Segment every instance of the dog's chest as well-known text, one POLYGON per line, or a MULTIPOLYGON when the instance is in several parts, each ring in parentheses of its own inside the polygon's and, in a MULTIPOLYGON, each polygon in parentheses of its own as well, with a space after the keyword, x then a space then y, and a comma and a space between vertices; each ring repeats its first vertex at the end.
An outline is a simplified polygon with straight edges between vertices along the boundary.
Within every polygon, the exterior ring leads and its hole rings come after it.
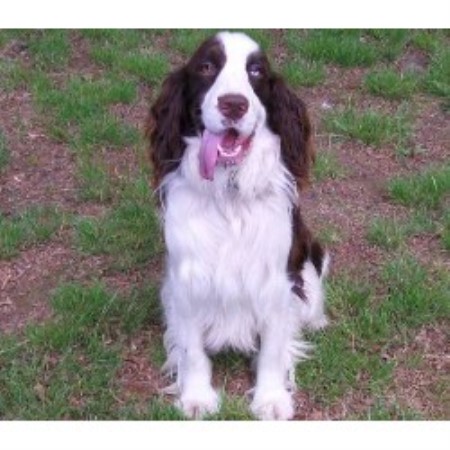
POLYGON ((199 195, 197 191, 185 188, 176 189, 169 194, 165 214, 165 236, 169 259, 178 269, 183 277, 191 277, 190 283, 196 283, 195 278, 208 281, 204 283, 216 292, 235 291, 228 292, 228 296, 241 296, 244 292, 255 288, 253 284, 257 278, 261 283, 272 271, 285 271, 291 240, 290 206, 288 201, 273 194, 256 198, 249 202, 240 201, 238 189, 231 185, 228 193, 219 197, 199 195))

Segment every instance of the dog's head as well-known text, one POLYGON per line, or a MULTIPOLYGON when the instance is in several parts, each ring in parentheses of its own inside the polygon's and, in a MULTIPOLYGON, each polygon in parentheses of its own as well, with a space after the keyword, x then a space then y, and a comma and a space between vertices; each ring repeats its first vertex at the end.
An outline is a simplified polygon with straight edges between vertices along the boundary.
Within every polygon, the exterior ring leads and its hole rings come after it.
POLYGON ((155 185, 159 184, 163 177, 177 168, 181 161, 186 145, 184 137, 196 136, 201 138, 199 170, 204 179, 212 179, 215 167, 220 161, 236 163, 243 159, 252 146, 255 134, 264 126, 280 137, 282 160, 287 169, 295 179, 299 187, 307 184, 310 165, 314 156, 310 123, 304 103, 288 88, 282 78, 273 71, 266 56, 257 43, 243 33, 221 32, 202 43, 186 64, 169 75, 164 82, 159 96, 151 109, 148 130, 151 143, 151 158, 154 168, 155 185))

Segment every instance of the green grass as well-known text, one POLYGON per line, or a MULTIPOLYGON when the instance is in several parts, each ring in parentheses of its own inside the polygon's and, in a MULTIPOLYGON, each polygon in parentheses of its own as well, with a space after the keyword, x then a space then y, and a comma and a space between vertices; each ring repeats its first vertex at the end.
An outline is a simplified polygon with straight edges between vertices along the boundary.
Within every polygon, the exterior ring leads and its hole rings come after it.
POLYGON ((450 101, 450 51, 447 46, 442 46, 437 50, 432 59, 429 70, 425 78, 425 87, 429 93, 446 98, 447 101, 450 101))
POLYGON ((404 225, 400 224, 398 220, 395 220, 377 217, 371 223, 367 232, 367 239, 369 243, 388 249, 392 250, 396 249, 404 242, 406 233, 404 225))
POLYGON ((160 321, 160 312, 155 289, 151 286, 144 286, 124 296, 110 292, 101 284, 97 282, 86 286, 75 283, 61 285, 53 294, 51 301, 55 317, 47 324, 29 325, 22 337, 0 337, 0 417, 4 419, 40 420, 61 419, 83 420, 129 418, 131 411, 121 410, 117 403, 118 386, 115 381, 115 375, 122 362, 119 342, 129 335, 152 323, 160 321))
POLYGON ((119 67, 129 74, 137 76, 140 80, 153 85, 161 82, 170 70, 169 62, 166 55, 154 52, 151 53, 131 54, 124 56, 121 60, 119 67))
POLYGON ((335 154, 327 151, 319 151, 316 156, 316 158, 313 169, 314 179, 319 182, 327 179, 331 179, 335 180, 343 178, 345 175, 345 171, 344 167, 340 164, 335 154))
POLYGON ((411 36, 411 31, 404 29, 374 29, 366 31, 366 36, 373 39, 373 43, 377 48, 378 53, 381 57, 384 60, 392 62, 401 54, 410 40, 411 36))
POLYGON ((335 224, 326 224, 321 226, 317 232, 317 237, 322 244, 328 246, 333 246, 338 244, 342 242, 344 238, 342 229, 338 228, 335 224))
POLYGON ((170 47, 174 49, 178 52, 187 57, 191 56, 204 39, 215 33, 216 31, 204 29, 205 30, 183 29, 175 29, 171 31, 170 38, 170 47))
POLYGON ((390 321, 392 328, 401 333, 406 333, 421 326, 442 319, 447 319, 450 312, 450 302, 448 302, 448 294, 450 287, 450 278, 448 273, 444 272, 437 276, 432 286, 427 284, 430 274, 418 263, 410 257, 403 257, 386 264, 383 273, 383 280, 389 288, 389 293, 386 301, 381 305, 380 309, 390 321), (433 301, 429 302, 431 297, 433 301))
POLYGON ((9 162, 10 158, 10 152, 8 148, 4 134, 0 128, 0 173, 5 170, 9 162))
POLYGON ((376 46, 364 39, 362 39, 363 35, 360 30, 310 30, 306 32, 295 30, 289 30, 286 35, 286 43, 288 48, 291 53, 300 55, 310 60, 323 62, 329 64, 336 64, 344 67, 365 66, 370 66, 376 62, 379 58, 376 46))
POLYGON ((221 406, 219 412, 210 416, 205 419, 219 421, 223 420, 244 421, 254 420, 254 418, 250 412, 248 408, 248 402, 244 398, 236 396, 229 396, 222 392, 221 395, 221 406))
POLYGON ((412 36, 411 41, 412 45, 421 50, 431 53, 435 51, 441 44, 444 39, 443 35, 442 30, 428 30, 415 30, 415 32, 412 36))
POLYGON ((419 85, 419 81, 418 76, 409 72, 403 73, 397 73, 394 69, 385 69, 370 73, 366 77, 364 81, 364 87, 371 93, 375 95, 390 99, 399 100, 409 99, 416 91, 419 85))
POLYGON ((0 215, 0 259, 8 259, 17 255, 23 249, 35 244, 44 242, 50 239, 59 229, 62 225, 64 220, 63 214, 56 208, 52 206, 37 206, 30 207, 19 214, 11 218, 0 215))
POLYGON ((300 86, 312 87, 320 84, 325 80, 326 74, 323 64, 318 63, 296 58, 288 61, 282 66, 282 73, 288 83, 294 88, 300 86))
POLYGON ((434 220, 426 211, 418 211, 406 220, 401 220, 394 218, 377 217, 372 220, 368 228, 366 236, 369 243, 373 244, 388 250, 395 250, 404 245, 409 237, 425 233, 434 232, 436 227, 434 220))
POLYGON ((69 32, 66 30, 48 29, 46 30, 39 30, 29 31, 21 36, 26 36, 28 48, 33 58, 35 64, 39 69, 52 70, 59 70, 65 67, 69 60, 71 52, 69 37, 69 32))
POLYGON ((112 45, 100 46, 92 47, 91 54, 93 60, 100 65, 108 68, 122 76, 133 75, 140 81, 153 85, 160 83, 165 75, 170 71, 170 66, 167 55, 146 49, 145 51, 135 52, 128 51, 122 52, 112 45))
POLYGON ((448 211, 444 214, 443 221, 443 227, 441 235, 444 248, 450 251, 450 212, 448 211))
POLYGON ((126 192, 116 206, 102 218, 80 218, 75 221, 76 241, 81 251, 93 254, 106 254, 114 257, 114 265, 122 269, 143 263, 158 254, 161 248, 161 239, 158 219, 151 201, 149 188, 144 179, 140 179, 126 192))
POLYGON ((72 144, 73 147, 95 145, 106 145, 118 148, 136 143, 139 135, 135 129, 123 123, 108 112, 108 106, 116 104, 130 104, 136 100, 136 86, 128 80, 108 79, 95 80, 76 77, 69 79, 65 87, 61 89, 55 87, 48 78, 40 76, 35 78, 34 87, 34 92, 37 103, 42 111, 51 112, 51 116, 47 115, 49 126, 55 136, 72 144))
POLYGON ((103 203, 109 201, 113 198, 114 186, 108 173, 104 163, 95 161, 91 155, 81 152, 77 162, 77 178, 80 190, 79 193, 80 199, 84 201, 95 201, 103 203))
POLYGON ((5 58, 0 61, 0 90, 7 92, 11 92, 18 89, 27 87, 28 84, 31 78, 31 73, 19 62, 5 58))
POLYGON ((123 123, 117 118, 107 113, 103 114, 83 121, 79 129, 79 135, 73 140, 74 146, 79 146, 83 147, 96 146, 120 149, 136 144, 139 139, 139 134, 136 128, 123 123))
POLYGON ((388 114, 375 110, 368 110, 359 112, 352 108, 347 108, 343 110, 329 113, 324 118, 324 124, 327 131, 352 139, 358 140, 367 145, 378 147, 387 144, 392 144, 398 147, 404 147, 408 141, 411 133, 411 126, 409 117, 401 108, 394 114, 388 114))
POLYGON ((85 29, 80 31, 81 35, 89 40, 92 44, 110 46, 119 51, 126 51, 136 49, 145 39, 145 34, 143 31, 134 29, 85 29))
POLYGON ((338 402, 343 395, 355 386, 369 394, 381 397, 392 380, 394 363, 383 359, 382 354, 390 348, 407 343, 420 327, 448 317, 450 310, 448 295, 450 287, 450 277, 444 272, 434 277, 434 284, 430 286, 427 282, 430 275, 416 260, 409 256, 401 256, 385 264, 382 270, 382 294, 372 286, 351 278, 342 276, 331 281, 328 291, 329 311, 334 323, 327 331, 309 337, 316 346, 313 358, 299 365, 297 369, 297 381, 301 387, 313 393, 317 401, 328 403, 338 402))
POLYGON ((349 418, 352 420, 368 420, 375 421, 373 420, 385 421, 392 420, 396 421, 403 420, 423 420, 424 418, 420 412, 406 407, 401 406, 395 402, 388 402, 381 399, 370 406, 366 412, 355 417, 349 418))
POLYGON ((437 208, 441 203, 446 195, 450 194, 450 165, 447 164, 440 167, 433 167, 416 175, 404 176, 395 178, 390 181, 387 188, 390 196, 393 200, 401 204, 408 206, 431 208, 437 208))
POLYGON ((88 78, 72 77, 68 81, 63 89, 59 89, 53 86, 50 80, 44 78, 38 81, 35 86, 35 91, 38 103, 46 108, 51 108, 54 114, 61 123, 67 125, 79 123, 88 118, 95 116, 101 116, 107 106, 115 103, 130 104, 136 99, 136 89, 133 83, 127 80, 105 79, 92 80, 88 78))

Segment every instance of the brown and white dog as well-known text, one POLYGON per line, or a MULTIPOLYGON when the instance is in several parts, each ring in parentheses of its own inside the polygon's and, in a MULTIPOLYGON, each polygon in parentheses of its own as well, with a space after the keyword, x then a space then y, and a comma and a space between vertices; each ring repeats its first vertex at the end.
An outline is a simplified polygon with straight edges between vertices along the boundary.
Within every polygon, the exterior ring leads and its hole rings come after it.
POLYGON ((322 282, 328 266, 328 257, 306 227, 300 213, 298 190, 307 185, 310 168, 314 158, 311 126, 304 103, 287 87, 281 77, 272 71, 267 58, 256 43, 245 34, 222 32, 204 42, 185 65, 168 76, 151 110, 148 128, 155 181, 160 197, 167 256, 165 277, 161 293, 166 322, 165 344, 168 356, 165 368, 176 377, 179 407, 188 417, 199 417, 219 410, 219 396, 211 384, 212 367, 208 354, 228 348, 256 355, 256 381, 250 409, 256 417, 263 419, 290 419, 294 413, 292 394, 295 363, 305 356, 308 346, 301 336, 301 330, 306 327, 316 329, 326 325, 322 282))

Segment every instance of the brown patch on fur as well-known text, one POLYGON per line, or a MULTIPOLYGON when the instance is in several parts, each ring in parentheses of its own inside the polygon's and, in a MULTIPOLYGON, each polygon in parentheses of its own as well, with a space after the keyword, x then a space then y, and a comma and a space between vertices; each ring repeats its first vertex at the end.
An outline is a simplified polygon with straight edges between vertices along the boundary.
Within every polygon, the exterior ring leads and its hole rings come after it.
POLYGON ((150 159, 153 166, 153 182, 155 189, 166 175, 177 169, 181 161, 186 146, 182 137, 198 135, 204 128, 200 117, 200 103, 204 94, 214 82, 225 61, 225 57, 221 44, 215 37, 211 37, 202 43, 186 65, 168 75, 163 83, 161 91, 157 99, 150 109, 150 113, 146 125, 146 135, 150 142, 150 159), (214 69, 205 71, 205 61, 214 69))
POLYGON ((298 189, 302 189, 306 187, 310 184, 310 170, 315 158, 315 151, 312 136, 312 125, 304 102, 294 93, 288 88, 280 76, 274 75, 271 86, 271 98, 268 107, 268 122, 269 126, 274 132, 280 136, 281 142, 281 153, 284 164, 296 181, 298 189))

